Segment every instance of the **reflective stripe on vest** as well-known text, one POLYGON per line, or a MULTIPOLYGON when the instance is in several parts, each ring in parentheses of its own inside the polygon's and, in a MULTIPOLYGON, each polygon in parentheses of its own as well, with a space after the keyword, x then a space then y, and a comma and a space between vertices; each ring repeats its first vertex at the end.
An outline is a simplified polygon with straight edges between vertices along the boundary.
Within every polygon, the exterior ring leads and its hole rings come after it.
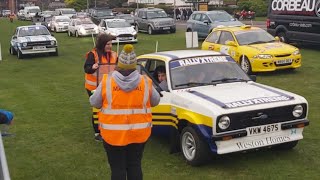
POLYGON ((138 129, 142 129, 152 127, 152 123, 150 122, 146 123, 142 123, 130 124, 123 124, 119 125, 113 124, 100 124, 100 127, 104 128, 102 129, 111 130, 125 130, 138 129))
POLYGON ((97 82, 89 81, 91 80, 87 80, 84 82, 90 85, 95 86, 97 85, 97 82))
POLYGON ((109 75, 107 76, 106 87, 106 94, 108 102, 108 104, 107 108, 102 108, 101 111, 103 114, 110 115, 122 115, 141 114, 146 114, 151 113, 151 108, 147 108, 146 106, 148 101, 149 95, 149 88, 148 81, 146 76, 143 76, 144 80, 144 88, 143 107, 142 109, 112 109, 111 104, 112 104, 111 100, 112 100, 111 81, 111 76, 109 75))

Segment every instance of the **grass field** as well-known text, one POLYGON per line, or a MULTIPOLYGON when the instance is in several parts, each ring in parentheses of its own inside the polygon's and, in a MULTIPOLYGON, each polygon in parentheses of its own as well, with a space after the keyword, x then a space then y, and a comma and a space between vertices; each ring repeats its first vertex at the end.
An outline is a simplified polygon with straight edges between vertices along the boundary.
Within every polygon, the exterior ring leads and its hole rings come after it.
MULTIPOLYGON (((20 60, 8 53, 9 42, 16 26, 28 23, 20 22, 10 23, 6 20, 0 20, 0 39, 3 59, 0 63, 0 108, 15 112, 15 120, 9 131, 16 136, 4 137, 4 144, 10 173, 12 180, 49 180, 53 179, 84 180, 109 179, 110 174, 102 144, 94 141, 92 127, 90 121, 90 108, 87 95, 84 88, 84 76, 83 67, 85 53, 93 47, 91 37, 77 39, 68 37, 65 33, 54 34, 59 43, 59 57, 37 57, 20 60)), ((169 146, 166 141, 156 138, 151 138, 146 147, 143 160, 144 180, 170 180, 243 179, 319 179, 320 171, 320 128, 319 121, 320 95, 320 65, 319 61, 320 53, 317 49, 306 49, 302 48, 303 66, 294 72, 285 71, 263 74, 258 74, 257 82, 266 84, 294 92, 303 96, 309 101, 309 112, 310 126, 306 127, 304 133, 304 138, 295 149, 288 151, 274 151, 268 150, 246 153, 229 154, 212 159, 209 164, 199 167, 188 166, 184 161, 181 153, 173 154, 168 153, 169 146)), ((184 32, 179 31, 175 34, 163 34, 150 36, 146 34, 139 34, 139 42, 135 46, 138 55, 155 51, 155 42, 159 40, 159 51, 185 48, 184 32)))

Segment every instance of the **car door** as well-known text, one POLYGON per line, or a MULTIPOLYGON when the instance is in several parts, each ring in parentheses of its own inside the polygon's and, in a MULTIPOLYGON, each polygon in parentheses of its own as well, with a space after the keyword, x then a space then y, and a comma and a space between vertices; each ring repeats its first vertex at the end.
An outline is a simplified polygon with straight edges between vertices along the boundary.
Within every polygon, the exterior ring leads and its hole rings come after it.
POLYGON ((159 102, 158 106, 154 107, 152 107, 152 120, 153 128, 155 128, 159 133, 158 129, 159 131, 162 128, 170 128, 172 127, 177 128, 177 125, 178 121, 176 117, 176 113, 174 109, 171 105, 171 101, 173 98, 173 96, 169 86, 169 91, 163 91, 159 90, 159 85, 155 78, 153 74, 155 70, 158 66, 165 66, 166 68, 166 73, 168 81, 169 79, 168 67, 166 65, 165 61, 164 61, 157 59, 139 59, 138 62, 140 69, 141 74, 145 75, 152 79, 153 83, 153 85, 161 94, 160 102, 159 102))
POLYGON ((202 13, 201 18, 198 25, 199 31, 198 30, 200 37, 207 37, 207 36, 209 33, 211 21, 209 17, 205 14, 203 14, 202 13))
POLYGON ((74 20, 71 20, 69 23, 68 27, 68 31, 72 33, 73 35, 74 31, 74 20))
POLYGON ((217 51, 231 56, 232 58, 237 59, 236 56, 240 56, 237 53, 237 48, 236 46, 232 46, 227 44, 228 41, 232 41, 236 43, 235 39, 231 32, 227 31, 221 31, 220 38, 219 36, 218 44, 215 51, 217 51))
POLYGON ((216 30, 216 31, 211 32, 207 37, 204 42, 202 46, 202 49, 206 50, 210 50, 217 51, 219 49, 220 45, 219 46, 218 42, 221 32, 220 30, 216 30))
POLYGON ((147 15, 147 11, 140 11, 139 14, 139 21, 138 19, 139 23, 138 21, 139 25, 139 28, 146 31, 148 27, 147 15))
POLYGON ((198 37, 202 36, 200 35, 201 33, 201 28, 200 30, 201 26, 201 18, 202 14, 200 13, 198 13, 194 15, 194 20, 191 28, 198 33, 198 37))

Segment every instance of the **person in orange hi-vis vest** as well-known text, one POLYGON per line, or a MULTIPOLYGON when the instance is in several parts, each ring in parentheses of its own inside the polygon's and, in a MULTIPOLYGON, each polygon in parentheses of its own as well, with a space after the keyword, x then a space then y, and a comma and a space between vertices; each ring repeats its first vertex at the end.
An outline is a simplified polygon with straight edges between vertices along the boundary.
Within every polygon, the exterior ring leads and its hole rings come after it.
MULTIPOLYGON (((86 54, 86 60, 84 65, 85 77, 85 87, 88 94, 90 96, 92 95, 92 91, 96 89, 99 82, 104 74, 108 74, 109 72, 113 71, 116 65, 117 61, 117 53, 112 50, 112 41, 115 37, 104 33, 97 35, 97 42, 95 48, 86 54)), ((93 107, 92 110, 92 116, 91 120, 95 134, 94 135, 96 141, 102 141, 102 140, 98 126, 98 116, 99 110, 93 107)))
POLYGON ((99 116, 99 127, 105 149, 111 169, 111 180, 142 180, 143 176, 142 173, 141 162, 145 144, 150 136, 151 133, 152 121, 151 107, 157 106, 160 100, 160 95, 153 86, 151 79, 144 75, 140 75, 136 68, 137 61, 132 45, 126 44, 119 56, 117 66, 114 72, 108 75, 104 75, 101 82, 94 93, 90 98, 90 102, 92 106, 101 109, 99 116))

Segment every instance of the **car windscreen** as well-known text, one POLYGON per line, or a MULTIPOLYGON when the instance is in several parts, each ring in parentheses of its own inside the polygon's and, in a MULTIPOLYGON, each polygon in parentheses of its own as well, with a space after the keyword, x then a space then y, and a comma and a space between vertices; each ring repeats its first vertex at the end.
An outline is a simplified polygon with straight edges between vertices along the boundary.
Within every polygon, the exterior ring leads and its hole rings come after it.
POLYGON ((35 8, 33 9, 29 9, 28 12, 30 13, 34 13, 41 12, 40 9, 35 8))
POLYGON ((86 24, 94 24, 91 20, 87 19, 85 20, 81 20, 76 22, 77 25, 86 24))
POLYGON ((50 33, 47 29, 46 27, 38 26, 34 27, 24 27, 20 29, 18 33, 18 37, 32 36, 45 35, 50 35, 50 33))
POLYGON ((128 20, 133 20, 133 16, 129 15, 119 15, 118 18, 128 20))
POLYGON ((60 18, 55 20, 57 22, 70 22, 70 19, 66 18, 60 18))
POLYGON ((212 13, 208 14, 208 15, 212 21, 224 22, 233 21, 235 20, 232 16, 225 12, 214 12, 216 13, 212 13))
POLYGON ((161 10, 162 11, 147 11, 147 17, 148 19, 161 18, 167 17, 167 13, 166 15, 165 11, 161 10))
POLYGON ((238 31, 234 33, 239 44, 239 45, 243 45, 258 44, 263 43, 274 42, 275 40, 275 38, 267 32, 265 30, 259 29, 258 30, 254 30, 238 31))
POLYGON ((110 11, 106 10, 107 11, 100 11, 102 10, 96 12, 96 16, 100 17, 103 16, 113 16, 113 14, 111 10, 110 11))
POLYGON ((110 28, 122 28, 131 27, 131 26, 128 22, 122 21, 115 21, 113 22, 107 22, 107 26, 110 28))
POLYGON ((71 9, 69 10, 61 10, 62 14, 76 14, 76 11, 71 9))
POLYGON ((169 65, 170 69, 170 73, 172 89, 190 88, 191 87, 197 86, 214 85, 224 83, 237 82, 250 81, 250 78, 248 76, 231 57, 227 56, 208 56, 204 57, 197 57, 171 61, 169 65))

